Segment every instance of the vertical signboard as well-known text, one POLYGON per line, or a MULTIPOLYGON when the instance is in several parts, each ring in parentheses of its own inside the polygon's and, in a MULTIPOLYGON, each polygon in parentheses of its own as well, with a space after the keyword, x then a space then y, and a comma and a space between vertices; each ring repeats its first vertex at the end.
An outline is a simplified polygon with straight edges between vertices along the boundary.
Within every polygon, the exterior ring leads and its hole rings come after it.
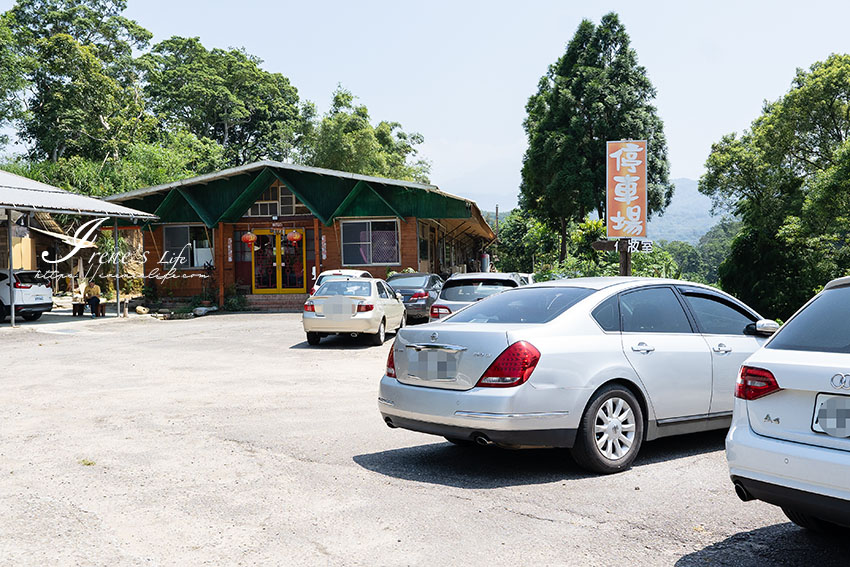
POLYGON ((607 141, 606 161, 607 165, 607 206, 606 219, 607 237, 612 238, 646 238, 647 204, 646 166, 647 156, 647 141, 607 141))

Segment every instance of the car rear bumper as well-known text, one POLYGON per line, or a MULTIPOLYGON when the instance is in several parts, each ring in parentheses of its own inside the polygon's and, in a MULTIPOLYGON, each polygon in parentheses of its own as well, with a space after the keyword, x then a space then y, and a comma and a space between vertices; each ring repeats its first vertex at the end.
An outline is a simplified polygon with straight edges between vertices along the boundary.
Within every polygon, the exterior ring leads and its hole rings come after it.
POLYGON ((842 508, 850 522, 850 452, 786 441, 761 436, 752 431, 745 415, 742 420, 737 414, 726 440, 726 453, 732 479, 742 484, 755 498, 773 504, 790 508, 828 519, 834 516, 833 510, 836 506, 842 508))
POLYGON ((404 303, 407 315, 410 318, 428 318, 430 314, 429 306, 424 302, 412 302, 408 303, 404 303))
MULTIPOLYGON (((51 311, 53 306, 52 302, 48 303, 30 304, 15 304, 15 313, 23 315, 26 314, 33 314, 47 312, 51 311)), ((9 305, 5 306, 6 315, 9 315, 11 311, 9 305)))
POLYGON ((378 406, 384 420, 391 426, 447 437, 472 440, 482 435, 496 444, 550 447, 571 447, 575 441, 576 429, 569 411, 524 411, 525 405, 516 401, 523 398, 518 388, 478 388, 462 391, 406 385, 393 378, 383 376, 379 390, 378 406))
POLYGON ((377 333, 380 322, 380 318, 362 318, 354 317, 344 320, 334 320, 329 318, 319 317, 303 317, 302 322, 305 332, 334 333, 377 333))

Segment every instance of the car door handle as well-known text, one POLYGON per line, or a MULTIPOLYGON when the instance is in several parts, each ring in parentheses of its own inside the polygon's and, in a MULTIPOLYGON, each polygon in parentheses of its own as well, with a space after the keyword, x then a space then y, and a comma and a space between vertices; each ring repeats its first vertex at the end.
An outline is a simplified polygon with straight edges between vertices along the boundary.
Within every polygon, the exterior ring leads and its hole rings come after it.
POLYGON ((640 352, 644 354, 648 354, 656 349, 654 347, 650 346, 643 342, 639 342, 637 346, 632 346, 631 349, 636 352, 640 352))
POLYGON ((716 353, 725 354, 729 353, 733 350, 731 348, 722 343, 717 344, 712 350, 716 353))

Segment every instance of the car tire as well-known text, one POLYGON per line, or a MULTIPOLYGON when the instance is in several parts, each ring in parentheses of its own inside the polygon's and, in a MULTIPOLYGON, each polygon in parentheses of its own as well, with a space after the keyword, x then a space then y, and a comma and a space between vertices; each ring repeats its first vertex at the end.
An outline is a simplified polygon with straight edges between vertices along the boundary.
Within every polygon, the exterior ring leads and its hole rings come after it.
POLYGON ((308 344, 314 346, 319 344, 321 340, 321 334, 314 332, 306 332, 308 344))
POLYGON ((637 456, 643 440, 644 430, 644 423, 641 406, 633 393, 626 387, 614 383, 600 389, 590 401, 581 420, 575 444, 571 452, 576 463, 584 469, 603 474, 611 474, 627 469, 637 456))
POLYGON ((1 301, 0 304, 0 324, 5 323, 7 319, 7 309, 5 305, 1 301))
POLYGON ((378 346, 383 345, 385 341, 385 320, 382 320, 379 326, 378 331, 370 336, 371 342, 373 345, 378 346))
POLYGON ((407 319, 407 315, 405 311, 400 320, 399 326, 396 330, 396 334, 402 329, 406 326, 407 319))
POLYGON ((39 320, 42 315, 41 311, 37 313, 33 313, 23 314, 22 316, 25 321, 34 321, 39 320))
POLYGON ((838 525, 805 513, 786 508, 782 508, 783 513, 796 525, 807 530, 824 534, 837 534, 841 533, 846 534, 850 532, 850 528, 845 528, 838 525))

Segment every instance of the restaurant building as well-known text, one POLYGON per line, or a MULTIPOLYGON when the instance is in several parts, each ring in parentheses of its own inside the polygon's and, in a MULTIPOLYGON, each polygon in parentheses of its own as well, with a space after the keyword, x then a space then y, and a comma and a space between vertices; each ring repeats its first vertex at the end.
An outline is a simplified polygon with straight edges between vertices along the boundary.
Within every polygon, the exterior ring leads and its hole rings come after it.
POLYGON ((483 253, 496 236, 473 201, 445 193, 432 185, 374 177, 272 161, 262 161, 209 174, 112 196, 106 200, 154 214, 160 219, 141 227, 146 256, 145 273, 166 272, 173 267, 180 275, 205 277, 179 277, 147 285, 160 285, 159 294, 182 299, 212 292, 223 303, 226 291, 244 293, 253 307, 270 309, 300 309, 319 272, 341 268, 362 269, 384 279, 389 271, 407 269, 444 274, 480 270, 483 253))

